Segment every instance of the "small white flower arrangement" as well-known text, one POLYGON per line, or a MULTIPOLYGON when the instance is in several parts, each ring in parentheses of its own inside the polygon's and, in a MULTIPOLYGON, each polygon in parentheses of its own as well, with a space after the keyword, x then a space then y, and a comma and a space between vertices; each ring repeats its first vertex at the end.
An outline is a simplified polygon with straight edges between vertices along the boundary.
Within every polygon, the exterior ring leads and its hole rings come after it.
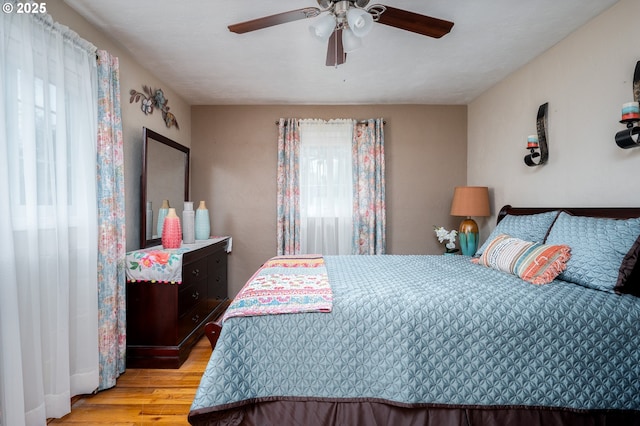
POLYGON ((448 231, 444 227, 440 226, 434 226, 435 233, 440 243, 447 241, 445 245, 446 249, 446 253, 454 253, 458 251, 455 247, 455 241, 458 231, 454 230, 448 231))

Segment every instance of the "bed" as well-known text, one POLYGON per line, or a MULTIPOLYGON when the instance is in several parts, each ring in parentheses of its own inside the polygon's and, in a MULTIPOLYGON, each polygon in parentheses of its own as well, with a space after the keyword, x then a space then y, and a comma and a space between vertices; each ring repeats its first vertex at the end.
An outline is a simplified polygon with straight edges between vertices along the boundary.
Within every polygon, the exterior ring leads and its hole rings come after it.
MULTIPOLYGON (((284 315, 266 311, 226 317, 224 321, 207 327, 215 347, 196 394, 188 418, 191 425, 565 425, 640 425, 640 267, 636 261, 640 252, 640 208, 516 208, 505 206, 498 216, 498 224, 481 248, 475 264, 466 256, 396 255, 372 256, 325 256, 320 259, 330 286, 306 299, 312 308, 284 315), (513 256, 505 244, 505 234, 513 245, 528 243, 527 254, 537 249, 536 262, 553 257, 554 276, 545 283, 532 283, 541 276, 537 266, 524 272, 513 265, 523 263, 524 254, 506 270, 503 256, 513 256), (557 256, 548 255, 552 246, 557 256)), ((267 274, 282 276, 294 270, 297 277, 308 274, 317 280, 317 265, 304 258, 299 269, 273 264, 261 268, 252 279, 267 274)))

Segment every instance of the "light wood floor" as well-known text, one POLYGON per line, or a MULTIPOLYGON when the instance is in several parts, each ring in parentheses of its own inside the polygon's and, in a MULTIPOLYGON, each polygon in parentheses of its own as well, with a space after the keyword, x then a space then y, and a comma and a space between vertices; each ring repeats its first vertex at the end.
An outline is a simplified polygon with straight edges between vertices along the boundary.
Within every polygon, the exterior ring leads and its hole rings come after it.
POLYGON ((178 369, 128 369, 117 381, 116 387, 93 395, 83 397, 73 403, 71 413, 60 419, 49 420, 48 425, 86 425, 137 426, 153 424, 170 425, 188 425, 187 416, 202 374, 211 354, 211 347, 207 338, 203 337, 192 350, 186 362, 178 369))

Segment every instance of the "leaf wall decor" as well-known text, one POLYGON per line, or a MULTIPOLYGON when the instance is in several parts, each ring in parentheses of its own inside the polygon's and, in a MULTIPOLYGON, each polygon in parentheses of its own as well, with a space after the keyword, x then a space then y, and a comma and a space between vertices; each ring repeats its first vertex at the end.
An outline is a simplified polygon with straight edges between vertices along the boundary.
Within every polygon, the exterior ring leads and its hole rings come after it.
POLYGON ((130 103, 141 102, 141 109, 146 115, 153 114, 154 109, 158 109, 162 112, 162 117, 167 127, 175 126, 179 130, 179 126, 177 120, 174 114, 169 111, 168 100, 165 96, 162 89, 152 89, 150 86, 144 85, 141 93, 133 89, 130 90, 130 103))

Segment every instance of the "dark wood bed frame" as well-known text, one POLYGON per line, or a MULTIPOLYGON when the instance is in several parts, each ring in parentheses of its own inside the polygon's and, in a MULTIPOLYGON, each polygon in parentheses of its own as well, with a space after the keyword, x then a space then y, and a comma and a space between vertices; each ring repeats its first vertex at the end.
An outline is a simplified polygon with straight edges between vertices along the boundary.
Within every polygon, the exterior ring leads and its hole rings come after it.
POLYGON ((618 207, 614 208, 600 207, 513 207, 510 205, 506 205, 498 212, 497 222, 499 223, 507 214, 514 215, 527 215, 540 213, 557 210, 562 210, 575 216, 584 216, 605 218, 624 219, 640 217, 640 208, 632 207, 618 207))
MULTIPOLYGON (((640 426, 640 411, 580 410, 576 411, 563 409, 526 407, 482 407, 432 406, 418 410, 418 416, 422 415, 426 416, 418 424, 431 426, 452 425, 516 424, 547 425, 579 425, 602 426, 619 424, 640 426)), ((624 219, 640 217, 640 208, 632 207, 611 208, 601 207, 558 208, 516 207, 505 205, 497 214, 497 224, 507 215, 527 215, 557 210, 562 210, 573 215, 603 218, 624 219)), ((287 408, 287 404, 296 404, 296 401, 262 402, 258 408, 250 406, 238 410, 245 412, 239 418, 246 414, 249 419, 269 419, 270 414, 272 420, 281 419, 279 409, 285 409, 289 413, 295 413, 297 408, 287 408)), ((383 418, 390 418, 391 413, 395 416, 414 412, 402 408, 390 407, 383 403, 373 401, 363 404, 364 410, 354 414, 360 419, 360 413, 365 419, 374 411, 381 410, 383 418)), ((316 410, 328 410, 331 414, 339 403, 313 401, 305 403, 304 414, 301 418, 309 419, 307 409, 312 413, 316 410)), ((214 349, 222 328, 220 318, 205 325, 205 333, 214 349)), ((395 417, 394 424, 402 424, 401 417, 395 417)), ((404 421, 404 424, 415 423, 415 417, 413 422, 404 421)), ((636 265, 636 270, 640 271, 640 265, 636 265)), ((206 424, 199 421, 193 424, 206 424)))
POLYGON ((215 349, 216 344, 221 332, 222 327, 221 324, 221 317, 216 320, 211 322, 206 323, 204 327, 204 331, 210 343, 212 350, 215 349))

